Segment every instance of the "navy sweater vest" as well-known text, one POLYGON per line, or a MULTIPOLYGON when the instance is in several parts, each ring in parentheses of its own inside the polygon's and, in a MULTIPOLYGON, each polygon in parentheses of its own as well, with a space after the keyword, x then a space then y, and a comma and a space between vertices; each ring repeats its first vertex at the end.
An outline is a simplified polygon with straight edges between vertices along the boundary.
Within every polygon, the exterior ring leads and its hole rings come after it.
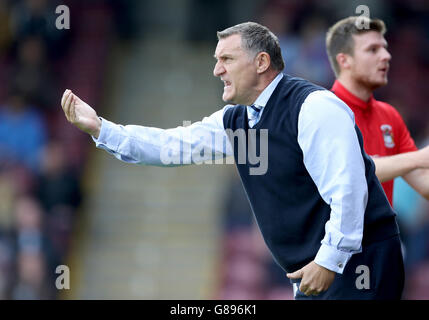
MULTIPOLYGON (((297 141, 299 112, 304 101, 311 92, 324 89, 305 80, 284 75, 269 100, 260 120, 253 128, 256 132, 256 141, 249 141, 249 136, 245 134, 246 144, 255 143, 259 153, 258 143, 261 129, 268 129, 268 168, 264 175, 249 175, 249 169, 255 161, 248 161, 248 154, 245 163, 237 159, 239 148, 236 140, 231 142, 234 147, 234 157, 243 184, 253 212, 266 243, 277 263, 287 272, 294 272, 314 259, 325 233, 325 225, 330 216, 330 207, 321 197, 315 184, 304 166, 302 151, 297 141)), ((376 176, 374 163, 364 151, 361 133, 355 125, 366 169, 366 178, 368 186, 368 201, 364 218, 363 245, 388 238, 399 233, 395 215, 376 176)), ((226 111, 223 120, 225 129, 235 130, 240 129, 249 130, 246 106, 237 105, 226 111)), ((236 139, 230 135, 231 140, 236 139)))

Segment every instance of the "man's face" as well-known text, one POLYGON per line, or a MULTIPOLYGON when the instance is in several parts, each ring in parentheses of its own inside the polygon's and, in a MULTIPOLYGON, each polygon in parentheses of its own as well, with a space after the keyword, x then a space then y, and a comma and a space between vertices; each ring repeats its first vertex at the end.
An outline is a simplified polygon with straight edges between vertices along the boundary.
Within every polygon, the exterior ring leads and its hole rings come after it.
POLYGON ((220 39, 217 45, 214 57, 215 57, 217 61, 213 71, 213 74, 218 77, 224 82, 223 101, 237 104, 250 105, 255 101, 259 93, 255 90, 256 84, 257 86, 258 75, 254 58, 249 55, 242 47, 241 42, 241 35, 235 34, 223 39, 220 39))
POLYGON ((354 53, 352 57, 350 57, 351 69, 350 69, 352 78, 357 82, 372 90, 373 90, 388 83, 387 76, 389 68, 389 61, 391 60, 391 56, 387 49, 387 42, 381 33, 374 31, 371 31, 353 36, 354 44, 354 53))

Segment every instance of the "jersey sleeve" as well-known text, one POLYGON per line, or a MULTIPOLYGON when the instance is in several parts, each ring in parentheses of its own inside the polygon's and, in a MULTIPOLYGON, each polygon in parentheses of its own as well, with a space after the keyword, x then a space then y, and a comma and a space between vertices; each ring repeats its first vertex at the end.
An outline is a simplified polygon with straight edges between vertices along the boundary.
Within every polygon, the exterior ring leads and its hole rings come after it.
POLYGON ((395 122, 395 126, 396 142, 398 149, 398 153, 402 153, 409 152, 418 150, 415 143, 402 117, 398 111, 393 107, 389 106, 391 107, 391 113, 393 117, 395 122))

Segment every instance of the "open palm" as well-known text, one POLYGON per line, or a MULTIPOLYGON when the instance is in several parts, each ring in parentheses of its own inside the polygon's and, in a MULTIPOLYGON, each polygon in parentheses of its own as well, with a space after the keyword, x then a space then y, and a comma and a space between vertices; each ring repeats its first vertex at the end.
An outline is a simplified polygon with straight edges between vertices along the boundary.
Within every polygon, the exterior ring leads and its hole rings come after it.
POLYGON ((67 89, 64 93, 61 102, 62 107, 64 111, 66 117, 68 121, 76 126, 83 131, 89 134, 98 138, 99 133, 101 126, 101 121, 96 114, 95 110, 73 93, 72 91, 67 89))

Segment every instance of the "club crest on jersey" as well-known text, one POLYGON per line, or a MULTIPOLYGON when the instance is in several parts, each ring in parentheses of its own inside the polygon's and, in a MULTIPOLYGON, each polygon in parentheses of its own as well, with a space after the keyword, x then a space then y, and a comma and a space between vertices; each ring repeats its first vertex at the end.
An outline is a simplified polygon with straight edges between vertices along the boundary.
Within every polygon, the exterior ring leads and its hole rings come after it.
POLYGON ((382 132, 384 140, 385 146, 388 148, 393 148, 395 145, 393 136, 392 127, 391 126, 387 124, 383 124, 380 128, 382 132))

